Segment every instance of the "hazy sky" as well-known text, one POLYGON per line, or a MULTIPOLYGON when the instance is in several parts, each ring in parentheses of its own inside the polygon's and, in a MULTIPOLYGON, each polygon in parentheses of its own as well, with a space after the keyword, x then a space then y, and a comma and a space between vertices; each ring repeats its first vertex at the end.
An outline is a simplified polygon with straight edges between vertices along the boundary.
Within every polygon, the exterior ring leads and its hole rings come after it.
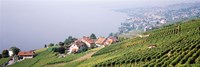
POLYGON ((32 49, 41 48, 45 45, 43 44, 53 43, 57 43, 60 41, 64 41, 69 35, 77 37, 88 36, 92 33, 94 33, 98 36, 106 36, 111 32, 115 32, 117 31, 120 24, 122 22, 127 18, 126 14, 112 12, 110 9, 131 8, 137 7, 158 6, 163 6, 176 3, 186 2, 190 2, 199 1, 197 0, 144 0, 0 0, 0 21, 0 51, 4 49, 8 49, 12 46, 16 46, 23 50, 27 50, 32 49))

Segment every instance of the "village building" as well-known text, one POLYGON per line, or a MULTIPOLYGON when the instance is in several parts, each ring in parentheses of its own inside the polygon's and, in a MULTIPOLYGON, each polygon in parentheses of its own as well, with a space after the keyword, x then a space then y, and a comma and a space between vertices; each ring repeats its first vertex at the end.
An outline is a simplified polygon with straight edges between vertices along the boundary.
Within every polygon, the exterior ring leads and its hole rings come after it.
POLYGON ((88 49, 88 46, 80 40, 76 40, 75 42, 71 44, 71 47, 70 45, 68 52, 69 50, 68 54, 80 52, 85 51, 88 49))
POLYGON ((98 46, 104 46, 102 47, 107 46, 116 42, 118 42, 118 39, 117 38, 113 36, 109 36, 108 38, 99 37, 97 41, 94 43, 98 46))
POLYGON ((81 40, 83 42, 90 48, 94 48, 96 46, 94 40, 89 37, 84 36, 81 40))
POLYGON ((104 43, 104 46, 108 46, 116 42, 118 42, 118 39, 117 38, 113 36, 109 36, 104 43))
POLYGON ((103 46, 104 46, 104 42, 106 41, 106 38, 102 37, 99 37, 95 43, 98 47, 103 46))
POLYGON ((12 50, 9 50, 9 56, 13 56, 13 54, 14 54, 12 50))
POLYGON ((109 36, 108 39, 111 39, 113 42, 114 43, 119 41, 117 37, 111 36, 109 36))
POLYGON ((23 58, 23 60, 26 59, 33 58, 35 56, 35 52, 33 51, 29 51, 27 52, 20 52, 19 51, 18 56, 23 58))
POLYGON ((104 46, 108 46, 112 44, 113 42, 113 40, 108 38, 107 38, 105 42, 104 41, 104 46))

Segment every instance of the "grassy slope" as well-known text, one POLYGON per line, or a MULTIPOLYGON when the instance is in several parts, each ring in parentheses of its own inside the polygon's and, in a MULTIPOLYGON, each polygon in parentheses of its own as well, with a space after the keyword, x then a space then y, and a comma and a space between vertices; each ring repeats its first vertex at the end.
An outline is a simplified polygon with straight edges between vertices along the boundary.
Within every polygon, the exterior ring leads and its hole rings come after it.
POLYGON ((8 66, 9 67, 42 67, 50 65, 58 67, 56 65, 56 64, 63 63, 72 62, 70 61, 76 60, 76 59, 81 57, 91 52, 93 52, 97 50, 95 49, 94 49, 84 52, 76 54, 72 54, 65 56, 67 57, 61 58, 57 58, 59 57, 55 55, 56 53, 48 51, 49 50, 44 49, 40 49, 35 51, 38 55, 32 59, 27 59, 20 62, 18 62, 12 65, 8 66))
POLYGON ((38 54, 35 58, 31 59, 23 60, 25 61, 18 62, 8 67, 28 67, 32 66, 35 67, 39 67, 44 66, 48 64, 52 64, 64 62, 68 62, 81 56, 85 54, 86 54, 86 52, 84 53, 76 54, 68 55, 67 57, 63 58, 57 58, 59 57, 55 55, 56 53, 48 51, 45 49, 40 50, 42 49, 35 51, 39 53, 36 54, 38 54))
POLYGON ((0 61, 0 65, 1 65, 9 61, 9 57, 7 58, 1 58, 0 61))
POLYGON ((151 66, 149 67, 156 66, 164 66, 162 67, 169 66, 174 66, 193 65, 197 65, 197 67, 200 63, 200 28, 200 19, 196 19, 194 20, 188 21, 184 23, 181 23, 169 25, 158 29, 147 32, 146 33, 150 34, 150 36, 146 38, 136 38, 127 40, 104 48, 97 52, 92 58, 85 61, 79 64, 78 66, 82 67, 95 66, 126 66, 124 67, 131 66, 146 66, 144 67, 151 66), (147 47, 151 44, 154 44, 158 46, 155 48, 150 49, 147 47))

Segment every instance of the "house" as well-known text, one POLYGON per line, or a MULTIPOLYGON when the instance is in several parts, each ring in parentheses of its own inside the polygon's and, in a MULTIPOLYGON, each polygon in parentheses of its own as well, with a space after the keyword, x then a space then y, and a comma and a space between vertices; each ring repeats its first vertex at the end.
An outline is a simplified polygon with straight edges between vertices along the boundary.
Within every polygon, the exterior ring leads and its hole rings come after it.
POLYGON ((117 38, 113 36, 109 36, 108 38, 99 37, 95 43, 97 46, 107 46, 113 43, 118 42, 118 39, 117 38))
POLYGON ((114 43, 115 42, 118 42, 119 41, 117 37, 111 36, 109 36, 108 39, 112 39, 114 43))
POLYGON ((111 36, 109 37, 108 37, 104 43, 105 46, 107 46, 114 43, 119 41, 116 37, 112 36, 111 36))
POLYGON ((104 46, 107 46, 113 43, 113 40, 108 38, 107 38, 105 42, 104 41, 104 46))
POLYGON ((99 37, 95 43, 98 47, 103 46, 104 46, 104 42, 106 41, 106 38, 102 37, 99 37))
POLYGON ((18 55, 19 56, 23 58, 24 61, 24 59, 33 58, 35 56, 35 52, 33 51, 29 51, 27 52, 19 52, 18 55))
POLYGON ((89 37, 84 36, 81 40, 83 42, 90 48, 94 48, 96 46, 94 40, 89 37))
POLYGON ((68 52, 69 50, 68 54, 75 53, 83 51, 86 51, 88 48, 88 46, 80 40, 76 40, 75 42, 71 44, 71 47, 70 45, 68 52))
POLYGON ((13 56, 13 51, 11 50, 9 50, 9 56, 13 56))

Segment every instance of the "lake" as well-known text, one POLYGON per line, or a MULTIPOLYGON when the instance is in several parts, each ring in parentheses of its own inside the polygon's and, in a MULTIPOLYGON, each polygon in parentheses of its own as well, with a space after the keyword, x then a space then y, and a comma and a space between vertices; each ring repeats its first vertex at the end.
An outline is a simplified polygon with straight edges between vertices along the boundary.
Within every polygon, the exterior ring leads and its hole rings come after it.
POLYGON ((127 18, 126 14, 114 12, 109 8, 66 8, 62 7, 54 8, 39 8, 35 8, 28 6, 30 7, 18 7, 18 9, 12 8, 2 8, 4 9, 2 15, 3 13, 2 21, 1 42, 0 41, 1 46, 0 47, 1 51, 4 49, 8 49, 12 46, 14 46, 18 47, 23 51, 31 50, 40 48, 44 47, 45 44, 53 43, 57 43, 61 41, 63 41, 69 36, 73 36, 79 38, 83 36, 90 36, 91 33, 95 33, 97 37, 98 36, 103 36, 105 37, 109 35, 109 33, 113 32, 117 32, 121 22, 122 22, 127 18))

